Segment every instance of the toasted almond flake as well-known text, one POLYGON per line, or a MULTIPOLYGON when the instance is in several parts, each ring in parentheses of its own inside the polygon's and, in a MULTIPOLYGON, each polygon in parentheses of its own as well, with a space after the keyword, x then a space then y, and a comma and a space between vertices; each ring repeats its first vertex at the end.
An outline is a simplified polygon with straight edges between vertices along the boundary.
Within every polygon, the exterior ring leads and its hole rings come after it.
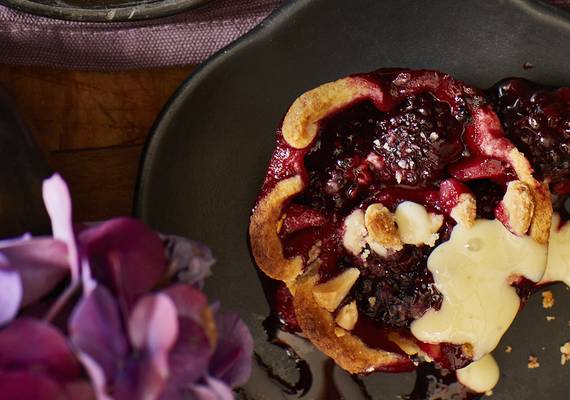
POLYGON ((553 298, 553 293, 549 290, 542 292, 542 304, 543 308, 548 309, 553 307, 555 303, 554 296, 553 298))
POLYGON ((535 369, 540 367, 540 364, 538 360, 538 357, 531 355, 530 355, 528 359, 527 367, 530 369, 535 369))
POLYGON ((335 319, 336 323, 341 327, 349 331, 353 329, 358 319, 358 312, 357 308, 356 301, 354 301, 341 308, 337 315, 335 319))
POLYGON ((402 249, 403 247, 396 224, 395 217, 387 208, 380 203, 371 204, 366 210, 365 215, 365 225, 368 232, 369 238, 387 248, 398 251, 402 249))
POLYGON ((360 275, 360 271, 356 268, 349 268, 341 273, 341 274, 323 283, 318 285, 313 288, 313 295, 318 305, 330 312, 332 312, 337 308, 348 293, 360 275))

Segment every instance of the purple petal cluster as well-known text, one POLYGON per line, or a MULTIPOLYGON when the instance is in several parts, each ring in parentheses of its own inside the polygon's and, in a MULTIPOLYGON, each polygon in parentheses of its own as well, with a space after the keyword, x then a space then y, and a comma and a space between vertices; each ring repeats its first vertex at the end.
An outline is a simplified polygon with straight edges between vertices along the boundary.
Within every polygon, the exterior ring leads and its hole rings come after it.
POLYGON ((160 236, 133 218, 117 218, 96 225, 79 227, 72 224, 71 200, 66 184, 57 174, 44 182, 43 193, 45 205, 52 222, 53 237, 23 237, 0 242, 0 395, 16 399, 115 399, 120 400, 233 399, 232 389, 245 383, 250 375, 253 344, 248 328, 236 314, 217 311, 200 290, 215 260, 207 246, 176 236, 160 236))

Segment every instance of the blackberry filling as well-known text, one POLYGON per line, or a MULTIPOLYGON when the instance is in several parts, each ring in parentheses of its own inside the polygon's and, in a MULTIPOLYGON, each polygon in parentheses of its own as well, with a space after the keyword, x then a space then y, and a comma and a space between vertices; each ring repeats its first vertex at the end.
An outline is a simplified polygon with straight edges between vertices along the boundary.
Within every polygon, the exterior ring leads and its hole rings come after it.
MULTIPOLYGON (((552 196, 553 218, 549 246, 549 254, 546 272, 538 287, 560 281, 570 286, 570 276, 567 272, 569 256, 567 252, 570 230, 567 223, 570 219, 570 88, 556 88, 540 85, 524 79, 510 78, 501 81, 488 90, 488 96, 494 101, 497 112, 506 133, 521 151, 528 157, 538 176, 549 185, 552 196)), ((525 289, 518 292, 530 293, 537 289, 537 285, 527 281, 525 285, 517 285, 525 289)))
MULTIPOLYGON (((454 199, 444 199, 436 186, 449 177, 444 170, 451 164, 461 160, 464 146, 461 140, 463 128, 456 118, 451 115, 449 106, 428 95, 408 99, 396 110, 390 113, 381 113, 369 102, 361 102, 339 111, 322 122, 318 139, 305 155, 305 166, 308 176, 308 187, 302 194, 295 198, 285 210, 280 232, 286 257, 301 255, 308 266, 313 262, 318 254, 320 282, 326 282, 351 267, 360 269, 360 276, 349 294, 338 309, 355 300, 360 318, 353 331, 370 346, 402 352, 386 337, 389 330, 408 329, 411 323, 430 309, 440 309, 442 296, 434 285, 433 277, 427 268, 427 259, 434 247, 405 245, 402 250, 383 257, 368 249, 366 260, 349 253, 342 244, 343 229, 342 222, 354 207, 365 208, 376 201, 385 204, 393 212, 399 204, 408 201, 420 203, 429 210, 443 214, 448 211, 445 200, 454 204, 461 192, 469 192, 469 188, 457 182, 445 193, 454 195, 454 199), (417 184, 415 187, 397 185, 398 181, 417 184), (398 155, 405 160, 406 167, 394 160, 398 155)), ((470 360, 461 354, 460 346, 444 345, 438 347, 426 346, 426 350, 436 355, 441 365, 456 368, 468 364, 470 360)), ((504 188, 489 181, 488 186, 495 185, 492 190, 483 191, 493 193, 489 207, 489 218, 504 193, 504 188)), ((294 321, 287 309, 290 303, 289 298, 279 291, 282 302, 276 305, 283 322, 294 321)), ((438 243, 447 239, 455 222, 447 214, 440 230, 438 243)), ((296 322, 285 327, 289 330, 297 330, 296 322)), ((474 186, 488 181, 479 180, 474 186)))
POLYGON ((361 277, 353 288, 352 297, 356 300, 359 311, 378 324, 393 327, 407 327, 416 319, 420 317, 430 308, 439 309, 442 298, 433 283, 433 278, 427 269, 426 264, 429 248, 425 246, 419 247, 406 245, 403 250, 388 258, 384 258, 375 254, 368 257, 368 266, 361 269, 361 277))
POLYGON ((463 127, 459 120, 463 117, 453 115, 448 104, 438 101, 431 94, 423 94, 415 97, 408 98, 395 110, 384 115, 377 123, 376 132, 379 138, 374 141, 374 149, 380 156, 382 161, 397 183, 408 185, 420 185, 434 182, 442 177, 445 166, 459 159, 463 150, 461 139, 463 127))
POLYGON ((538 178, 543 179, 548 178, 555 182, 566 179, 570 176, 570 88, 564 88, 556 89, 540 85, 524 79, 510 78, 499 82, 488 91, 489 96, 493 101, 495 109, 501 120, 506 136, 526 155, 534 169, 538 178))

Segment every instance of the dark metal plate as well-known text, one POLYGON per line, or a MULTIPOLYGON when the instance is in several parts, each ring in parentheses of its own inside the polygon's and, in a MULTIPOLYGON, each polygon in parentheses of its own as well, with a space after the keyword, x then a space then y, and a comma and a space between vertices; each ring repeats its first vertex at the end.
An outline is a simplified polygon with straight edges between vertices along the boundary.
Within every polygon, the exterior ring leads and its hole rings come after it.
MULTIPOLYGON (((212 247, 219 261, 207 286, 210 295, 240 312, 254 332, 258 354, 267 362, 282 365, 282 374, 293 374, 275 349, 266 343, 261 322, 269 312, 248 250, 246 234, 250 209, 259 190, 274 143, 274 132, 287 107, 299 94, 319 84, 352 73, 392 66, 439 69, 480 87, 486 87, 506 76, 522 76, 547 84, 570 84, 570 19, 560 11, 538 3, 520 0, 485 1, 423 0, 303 0, 292 2, 275 14, 258 29, 215 56, 183 85, 159 118, 147 147, 141 169, 135 212, 153 227, 163 232, 182 234, 204 241, 212 247), (533 69, 523 70, 524 63, 532 63, 533 69)), ((503 400, 566 399, 570 390, 569 372, 560 365, 559 345, 570 339, 570 292, 558 286, 556 307, 550 313, 558 318, 547 324, 539 298, 534 298, 496 352, 503 376, 493 398, 503 400), (540 356, 541 368, 531 370, 526 367, 529 354, 540 356), (513 346, 512 354, 502 352, 506 344, 513 346)), ((373 399, 394 399, 397 394, 409 392, 414 382, 414 375, 375 374, 363 380, 373 399)), ((246 391, 251 399, 290 398, 270 385, 265 370, 257 369, 246 391)), ((350 380, 334 369, 338 387, 348 387, 350 380)), ((343 394, 344 398, 355 399, 356 395, 343 394)), ((318 398, 314 392, 305 398, 318 398)))

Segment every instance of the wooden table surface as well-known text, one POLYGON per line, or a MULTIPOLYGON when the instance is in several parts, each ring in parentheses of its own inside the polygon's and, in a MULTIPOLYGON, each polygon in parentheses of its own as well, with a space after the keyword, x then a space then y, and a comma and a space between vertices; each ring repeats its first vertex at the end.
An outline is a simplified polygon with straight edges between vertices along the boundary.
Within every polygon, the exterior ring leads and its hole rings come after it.
POLYGON ((0 66, 0 84, 14 99, 20 114, 27 124, 51 167, 65 178, 70 187, 74 203, 75 221, 94 221, 114 216, 131 214, 136 176, 143 144, 155 119, 167 100, 194 68, 190 67, 106 73, 54 70, 45 68, 0 66))

